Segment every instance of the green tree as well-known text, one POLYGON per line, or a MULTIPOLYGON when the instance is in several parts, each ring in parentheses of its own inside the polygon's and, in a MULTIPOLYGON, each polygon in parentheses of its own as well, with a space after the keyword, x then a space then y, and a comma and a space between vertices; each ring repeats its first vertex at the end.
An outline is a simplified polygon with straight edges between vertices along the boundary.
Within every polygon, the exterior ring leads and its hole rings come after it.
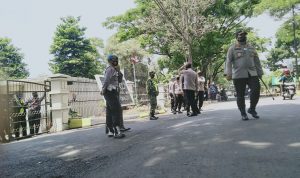
POLYGON ((54 57, 49 63, 51 71, 54 73, 59 73, 66 74, 71 76, 78 77, 94 78, 94 75, 103 72, 103 65, 97 60, 101 57, 97 49, 99 47, 101 47, 101 42, 97 39, 89 39, 85 37, 85 32, 86 28, 79 25, 80 17, 75 18, 70 16, 65 18, 61 18, 62 22, 57 28, 53 40, 53 44, 51 45, 50 52, 54 57))
POLYGON ((287 17, 287 15, 291 14, 281 27, 278 30, 276 34, 276 41, 275 46, 270 52, 268 58, 268 64, 270 69, 274 71, 278 69, 278 65, 276 65, 277 62, 286 59, 290 58, 295 57, 297 62, 297 56, 299 56, 300 34, 299 24, 300 16, 296 14, 297 8, 299 11, 300 0, 278 0, 274 1, 270 0, 263 0, 255 9, 257 14, 260 14, 264 12, 268 12, 271 15, 277 18, 282 19, 287 17))
POLYGON ((271 0, 261 0, 259 4, 256 6, 254 10, 255 10, 256 14, 260 14, 267 11, 273 16, 279 18, 281 18, 292 11, 292 7, 293 9, 295 6, 300 4, 300 0, 275 0, 277 1, 271 0))
POLYGON ((227 49, 234 37, 234 32, 236 27, 240 27, 245 19, 252 16, 254 6, 260 1, 237 0, 223 1, 225 0, 207 1, 208 0, 196 1, 187 0, 181 1, 174 1, 170 0, 164 1, 136 0, 137 8, 131 9, 122 15, 109 18, 104 24, 108 28, 117 28, 117 37, 122 41, 134 38, 139 40, 143 48, 152 54, 167 56, 167 58, 163 58, 159 63, 160 69, 167 68, 171 71, 178 69, 187 59, 193 59, 193 66, 198 68, 206 73, 207 69, 209 74, 214 79, 222 70, 227 49))
POLYGON ((0 38, 0 70, 1 78, 16 79, 20 79, 25 78, 29 76, 29 73, 27 69, 26 70, 26 65, 23 61, 23 54, 20 53, 20 49, 19 49, 11 44, 11 40, 7 38, 0 38))
POLYGON ((109 40, 108 43, 105 48, 105 54, 113 54, 117 55, 119 59, 119 63, 122 69, 124 69, 124 76, 126 80, 134 81, 133 65, 131 61, 131 59, 136 58, 138 61, 135 65, 136 76, 138 89, 138 93, 144 93, 148 76, 148 72, 147 59, 150 55, 142 48, 141 48, 140 44, 137 40, 133 39, 122 42, 118 41, 116 36, 112 36, 109 40))
MULTIPOLYGON (((268 64, 270 68, 270 70, 274 71, 281 67, 277 65, 277 62, 282 61, 285 59, 289 59, 294 57, 295 55, 295 50, 294 52, 295 47, 294 45, 297 45, 296 48, 299 49, 300 47, 300 42, 299 44, 300 36, 300 30, 299 28, 295 29, 295 35, 297 43, 295 44, 294 43, 294 34, 293 36, 294 30, 292 24, 293 19, 290 18, 290 19, 283 23, 276 33, 276 40, 274 48, 269 52, 268 60, 268 64)), ((294 17, 298 23, 300 20, 300 16, 298 15, 294 17)), ((300 56, 300 51, 298 50, 297 55, 300 56)))

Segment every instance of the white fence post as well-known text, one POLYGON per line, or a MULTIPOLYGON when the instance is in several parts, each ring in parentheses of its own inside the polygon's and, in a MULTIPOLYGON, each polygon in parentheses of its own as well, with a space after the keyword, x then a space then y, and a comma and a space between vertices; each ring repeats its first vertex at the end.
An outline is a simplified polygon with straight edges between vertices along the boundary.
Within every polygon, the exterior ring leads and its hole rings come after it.
POLYGON ((159 95, 157 97, 157 103, 160 109, 164 109, 165 107, 165 94, 164 85, 160 83, 161 84, 158 84, 159 95))
POLYGON ((51 108, 52 116, 53 126, 51 129, 52 132, 55 132, 64 130, 68 128, 69 111, 68 102, 68 96, 69 92, 67 86, 67 79, 69 76, 61 74, 59 74, 50 77, 51 85, 51 92, 49 93, 51 96, 51 101, 52 105, 51 108))

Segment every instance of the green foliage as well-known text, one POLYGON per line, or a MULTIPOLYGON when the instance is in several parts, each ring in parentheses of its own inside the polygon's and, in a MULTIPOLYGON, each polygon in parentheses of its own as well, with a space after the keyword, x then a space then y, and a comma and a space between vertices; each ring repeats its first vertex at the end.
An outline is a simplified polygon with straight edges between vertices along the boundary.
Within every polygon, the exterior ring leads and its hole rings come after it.
POLYGON ((7 38, 0 38, 0 78, 5 79, 21 79, 25 78, 29 76, 29 73, 27 69, 26 70, 26 65, 23 61, 23 54, 20 53, 20 49, 17 48, 11 44, 11 40, 7 38))
POLYGON ((103 41, 96 39, 88 39, 84 36, 86 28, 79 26, 80 17, 75 18, 70 16, 62 19, 62 23, 58 25, 53 40, 53 44, 51 45, 50 52, 54 57, 49 63, 51 71, 54 73, 60 73, 76 77, 94 78, 94 75, 103 72, 104 66, 97 60, 100 58, 100 54, 98 53, 97 48, 103 46, 103 41))
POLYGON ((261 0, 261 2, 257 7, 256 5, 255 10, 256 14, 260 14, 266 11, 267 11, 273 16, 280 18, 282 17, 291 11, 293 5, 294 6, 300 4, 300 0, 275 0, 277 1, 271 0, 261 0))
POLYGON ((149 55, 140 45, 138 41, 134 39, 128 40, 123 42, 119 42, 117 37, 116 36, 112 36, 109 40, 104 50, 106 55, 107 54, 114 54, 118 56, 119 60, 119 64, 124 71, 124 75, 125 79, 130 81, 134 81, 133 65, 131 62, 131 58, 136 57, 139 61, 139 62, 135 64, 136 78, 137 79, 138 93, 142 93, 145 92, 146 81, 148 77, 148 72, 147 59, 149 55))
MULTIPOLYGON (((163 1, 159 0, 154 1, 146 0, 136 0, 137 7, 119 16, 109 18, 104 24, 105 27, 117 29, 117 39, 123 41, 130 39, 138 39, 142 47, 152 54, 157 54, 165 57, 158 59, 158 65, 160 69, 168 68, 170 72, 175 71, 185 62, 187 58, 191 57, 193 61, 193 65, 197 70, 201 70, 206 74, 206 78, 216 81, 222 78, 223 68, 226 57, 227 50, 230 45, 235 39, 234 33, 236 28, 243 27, 242 22, 247 18, 252 16, 254 7, 259 3, 259 0, 226 0, 206 1, 208 0, 198 1, 184 0, 180 1, 168 0, 163 1)), ((261 51, 266 40, 263 40, 253 37, 253 41, 261 51)))
MULTIPOLYGON (((281 67, 275 64, 278 63, 276 62, 282 61, 285 59, 293 58, 295 54, 294 47, 294 36, 293 31, 292 20, 290 17, 290 19, 283 23, 281 27, 278 30, 276 34, 276 38, 275 47, 270 51, 267 60, 268 58, 268 64, 271 70, 273 71, 281 67)), ((296 48, 298 49, 297 54, 299 57, 300 53, 299 49, 300 47, 300 42, 299 44, 300 36, 300 29, 298 25, 295 30, 296 48)), ((295 16, 295 21, 298 22, 300 21, 300 16, 298 15, 299 16, 295 16)))

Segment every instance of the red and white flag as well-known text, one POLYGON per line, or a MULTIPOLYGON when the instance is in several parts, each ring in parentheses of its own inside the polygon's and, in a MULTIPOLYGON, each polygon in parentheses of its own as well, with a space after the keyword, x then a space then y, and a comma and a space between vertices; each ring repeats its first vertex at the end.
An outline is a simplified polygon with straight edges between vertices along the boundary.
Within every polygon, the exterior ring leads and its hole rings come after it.
POLYGON ((138 58, 138 56, 133 56, 130 58, 130 62, 133 64, 137 64, 136 63, 140 62, 138 58))

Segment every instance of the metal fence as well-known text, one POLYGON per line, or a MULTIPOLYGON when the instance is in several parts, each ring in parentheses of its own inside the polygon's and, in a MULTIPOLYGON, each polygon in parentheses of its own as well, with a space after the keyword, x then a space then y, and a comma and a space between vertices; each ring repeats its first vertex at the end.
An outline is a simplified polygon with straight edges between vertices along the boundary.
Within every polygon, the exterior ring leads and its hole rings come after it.
POLYGON ((102 115, 102 114, 104 110, 104 102, 103 98, 100 94, 100 91, 97 84, 96 80, 89 79, 83 78, 72 78, 68 80, 69 99, 68 101, 70 108, 70 112, 75 113, 79 116, 83 117, 98 116, 102 115))
POLYGON ((4 127, 1 127, 0 134, 2 141, 7 140, 8 141, 38 134, 48 132, 52 124, 51 115, 49 110, 48 110, 51 104, 48 92, 50 91, 50 82, 46 81, 43 83, 39 83, 20 80, 7 80, 5 84, 1 86, 2 88, 2 92, 1 94, 3 98, 2 102, 6 103, 1 110, 5 113, 2 119, 4 127), (33 98, 33 91, 37 94, 38 98, 33 98))

